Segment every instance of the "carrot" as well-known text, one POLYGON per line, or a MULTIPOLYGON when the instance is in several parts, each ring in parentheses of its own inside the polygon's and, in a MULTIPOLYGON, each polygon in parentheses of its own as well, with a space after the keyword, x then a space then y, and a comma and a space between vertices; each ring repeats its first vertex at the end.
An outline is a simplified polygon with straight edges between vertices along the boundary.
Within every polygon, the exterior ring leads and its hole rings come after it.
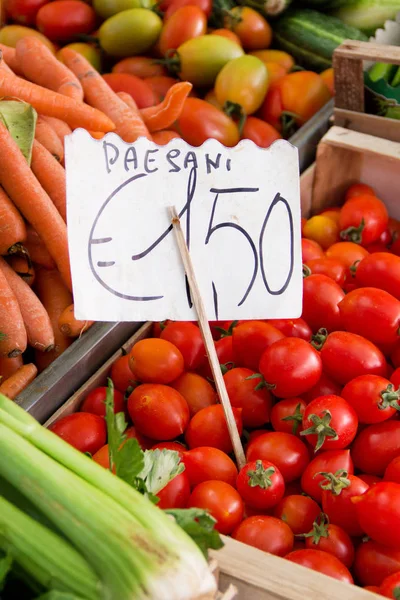
POLYGON ((53 156, 58 162, 62 162, 64 157, 64 151, 63 144, 60 140, 58 136, 51 126, 44 120, 39 116, 37 120, 36 128, 35 133, 35 139, 50 152, 53 156))
POLYGON ((17 145, 4 125, 0 122, 0 183, 26 219, 30 222, 41 238, 55 262, 67 286, 72 290, 66 226, 64 221, 49 197, 39 183, 17 145))
POLYGON ((23 75, 22 71, 18 63, 18 58, 17 60, 15 48, 10 47, 0 43, 0 50, 2 54, 3 59, 9 68, 17 75, 23 75))
MULTIPOLYGON (((59 52, 64 62, 75 74, 81 82, 84 92, 86 101, 92 106, 104 112, 115 124, 115 131, 125 142, 133 142, 140 137, 146 137, 152 139, 138 111, 133 112, 112 90, 102 77, 83 56, 74 51, 69 48, 64 48, 59 52)), ((102 129, 97 127, 87 127, 92 131, 102 131, 102 129)))
POLYGON ((23 242, 27 235, 24 221, 18 210, 2 188, 0 186, 0 254, 6 254, 11 246, 19 242, 23 242))
POLYGON ((168 144, 172 139, 181 139, 181 137, 177 132, 170 130, 162 130, 164 131, 159 131, 154 133, 153 136, 153 142, 160 146, 168 144))
POLYGON ((49 49, 39 40, 33 37, 26 37, 19 40, 16 45, 16 56, 19 64, 26 78, 32 82, 71 98, 79 102, 83 102, 83 92, 81 84, 77 78, 63 63, 59 61, 49 49))
POLYGON ((64 221, 66 221, 66 178, 65 169, 59 164, 45 147, 36 140, 34 140, 32 151, 31 169, 47 194, 48 194, 64 221))
POLYGON ((30 82, 18 77, 4 67, 5 63, 1 60, 0 65, 0 97, 9 96, 17 97, 32 105, 38 113, 58 118, 64 121, 72 128, 82 127, 87 129, 107 132, 115 129, 114 123, 104 114, 92 107, 68 97, 30 82))
POLYGON ((170 126, 180 117, 185 101, 189 94, 192 88, 192 84, 188 82, 181 82, 175 84, 168 90, 166 95, 162 102, 155 106, 146 108, 140 110, 140 113, 144 121, 150 132, 159 131, 165 129, 170 126))
POLYGON ((62 334, 59 329, 58 324, 59 319, 62 313, 72 302, 72 295, 66 287, 58 271, 53 270, 37 269, 35 288, 40 299, 47 311, 52 325, 55 341, 55 348, 49 352, 45 353, 39 351, 35 352, 35 362, 41 372, 69 347, 73 340, 62 334))
POLYGON ((20 278, 21 277, 31 288, 33 284, 35 279, 35 271, 33 267, 29 262, 26 257, 15 255, 8 257, 7 261, 20 278))
POLYGON ((2 271, 0 273, 0 355, 12 358, 19 355, 26 350, 27 344, 27 335, 20 308, 16 297, 8 283, 8 282, 2 271))
POLYGON ((8 397, 9 399, 13 400, 36 378, 38 371, 36 366, 31 363, 22 366, 12 375, 0 385, 0 393, 8 397))
POLYGON ((74 315, 74 305, 72 304, 64 310, 59 319, 59 328, 62 333, 67 336, 75 338, 79 336, 83 333, 93 325, 94 321, 85 321, 77 320, 74 315))
POLYGON ((48 315, 44 307, 36 295, 29 286, 22 278, 18 276, 8 263, 0 257, 0 269, 7 281, 18 302, 25 327, 29 344, 34 348, 45 352, 51 350, 54 346, 55 341, 51 323, 48 315))
POLYGON ((102 132, 89 131, 88 133, 95 139, 101 139, 103 138, 105 134, 102 132))
POLYGON ((60 141, 64 144, 64 140, 65 136, 71 134, 72 132, 71 128, 62 120, 44 115, 40 115, 42 119, 46 121, 49 124, 59 137, 60 141))
POLYGON ((50 255, 45 245, 35 230, 29 225, 27 227, 27 238, 23 246, 15 248, 15 253, 18 255, 22 254, 24 256, 27 254, 30 260, 34 263, 50 270, 56 268, 56 263, 50 255))
POLYGON ((0 357, 0 382, 5 383, 3 382, 16 372, 23 364, 23 358, 21 354, 13 358, 0 357))
POLYGON ((129 94, 127 92, 121 91, 122 92, 117 92, 117 96, 133 111, 138 111, 138 108, 136 103, 133 97, 129 94))

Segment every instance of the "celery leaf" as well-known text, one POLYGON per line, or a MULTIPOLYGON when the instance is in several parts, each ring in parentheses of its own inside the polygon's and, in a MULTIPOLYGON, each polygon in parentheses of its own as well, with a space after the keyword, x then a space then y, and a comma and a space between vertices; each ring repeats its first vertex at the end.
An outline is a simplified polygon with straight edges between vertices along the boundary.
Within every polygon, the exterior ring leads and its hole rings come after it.
POLYGON ((184 471, 184 464, 180 462, 180 457, 178 452, 165 449, 157 449, 153 450, 146 450, 144 453, 144 466, 139 475, 145 482, 149 492, 156 494, 161 490, 176 476, 184 471))
POLYGON ((176 522, 195 542, 199 547, 207 559, 208 557, 208 549, 220 549, 224 545, 219 533, 215 529, 215 520, 206 510, 195 508, 188 509, 169 509, 165 510, 166 513, 173 516, 176 522))
POLYGON ((13 560, 10 553, 5 554, 5 555, 0 557, 0 591, 3 590, 6 580, 7 576, 11 570, 12 566, 13 560))

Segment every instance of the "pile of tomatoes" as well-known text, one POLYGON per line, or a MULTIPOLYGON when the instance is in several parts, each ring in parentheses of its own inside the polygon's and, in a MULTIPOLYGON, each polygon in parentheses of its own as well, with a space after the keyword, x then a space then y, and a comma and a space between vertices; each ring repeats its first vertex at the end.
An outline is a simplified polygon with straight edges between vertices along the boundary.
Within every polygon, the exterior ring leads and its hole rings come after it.
MULTIPOLYGON (((343 208, 332 208, 303 222, 304 306, 302 318, 221 323, 211 323, 216 348, 236 423, 244 444, 247 464, 239 470, 232 457, 232 445, 221 405, 218 400, 199 328, 194 322, 167 322, 153 324, 153 337, 140 340, 112 366, 110 376, 115 384, 115 412, 124 411, 132 424, 128 434, 137 438, 143 449, 166 448, 177 451, 186 468, 159 493, 161 508, 199 507, 207 509, 216 520, 216 529, 238 540, 349 583, 355 583, 393 599, 400 596, 400 320, 400 223, 388 217, 385 206, 369 186, 357 183, 348 190, 343 208)), ((52 429, 104 467, 108 466, 104 404, 106 388, 98 388, 89 393, 78 413, 59 420, 52 429)))

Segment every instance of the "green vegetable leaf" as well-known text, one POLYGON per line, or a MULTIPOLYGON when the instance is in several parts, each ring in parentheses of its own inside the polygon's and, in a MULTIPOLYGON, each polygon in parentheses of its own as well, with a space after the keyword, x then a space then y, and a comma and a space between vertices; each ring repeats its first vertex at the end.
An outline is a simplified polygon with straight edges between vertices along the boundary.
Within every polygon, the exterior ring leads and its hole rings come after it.
POLYGON ((195 508, 187 509, 169 509, 164 512, 171 515, 175 518, 176 523, 191 537, 199 547, 207 559, 208 557, 208 549, 220 549, 224 545, 219 534, 215 529, 215 520, 206 510, 195 508))
POLYGON ((144 462, 144 454, 136 438, 128 438, 119 449, 116 456, 116 474, 122 479, 130 485, 137 488, 137 479, 143 468, 144 462))
POLYGON ((139 475, 146 483, 146 487, 151 493, 156 494, 161 490, 176 476, 183 472, 185 468, 183 463, 180 462, 180 457, 178 452, 165 449, 156 449, 154 450, 146 450, 144 453, 144 465, 142 470, 139 475))
POLYGON ((13 560, 10 553, 8 553, 1 557, 0 558, 0 591, 2 591, 4 587, 6 580, 7 576, 11 570, 13 562, 13 560))
POLYGON ((37 114, 31 105, 25 102, 13 100, 4 100, 0 102, 0 119, 5 125, 30 166, 31 163, 32 148, 35 134, 37 114))

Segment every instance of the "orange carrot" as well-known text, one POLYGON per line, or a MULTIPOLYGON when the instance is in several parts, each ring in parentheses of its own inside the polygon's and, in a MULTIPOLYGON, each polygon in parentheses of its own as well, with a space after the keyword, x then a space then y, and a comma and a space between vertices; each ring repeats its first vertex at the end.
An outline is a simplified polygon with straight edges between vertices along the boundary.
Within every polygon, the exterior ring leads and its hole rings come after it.
POLYGON ((15 48, 10 47, 0 43, 0 50, 2 54, 3 59, 9 68, 17 75, 23 75, 22 71, 19 65, 17 60, 15 48))
POLYGON ((150 132, 159 131, 165 129, 170 126, 180 117, 185 101, 189 94, 192 88, 192 84, 188 82, 181 82, 173 85, 168 91, 163 101, 156 106, 145 108, 140 110, 140 113, 144 121, 150 132))
POLYGON ((58 324, 59 319, 62 313, 72 302, 72 295, 66 287, 58 271, 52 270, 38 269, 36 279, 35 288, 40 299, 46 309, 51 321, 55 339, 55 348, 49 352, 45 353, 39 351, 35 352, 35 363, 41 372, 65 350, 69 347, 73 340, 62 334, 59 329, 58 324))
POLYGON ((170 130, 162 130, 164 131, 159 131, 154 133, 153 136, 153 142, 160 146, 168 144, 172 139, 181 139, 181 137, 177 132, 170 130))
POLYGON ((95 139, 101 139, 106 135, 102 132, 89 131, 88 133, 95 139))
POLYGON ((0 186, 0 254, 6 254, 10 247, 19 242, 23 242, 26 237, 26 227, 21 215, 13 203, 2 188, 0 186))
POLYGON ((59 319, 59 328, 62 333, 67 336, 74 338, 79 336, 87 330, 93 325, 94 321, 83 321, 75 319, 74 310, 74 305, 72 304, 64 310, 59 319))
POLYGON ((52 128, 56 133, 63 144, 64 144, 64 140, 65 136, 71 134, 72 132, 71 128, 65 122, 61 120, 56 118, 43 115, 40 115, 42 119, 46 121, 52 128))
POLYGON ((26 219, 31 223, 41 238, 55 262, 67 286, 72 289, 67 237, 67 231, 65 223, 49 197, 39 183, 17 145, 4 125, 0 122, 0 183, 26 219))
POLYGON ((45 147, 36 140, 34 140, 32 151, 31 169, 47 194, 48 194, 64 221, 66 221, 66 178, 65 169, 59 164, 45 147))
POLYGON ((2 271, 0 273, 0 355, 12 358, 19 355, 26 350, 27 344, 27 335, 20 308, 16 297, 8 283, 8 282, 2 271))
MULTIPOLYGON (((86 102, 92 106, 104 112, 115 124, 115 131, 125 142, 133 142, 140 137, 146 137, 152 139, 138 111, 133 112, 113 91, 101 76, 83 56, 74 51, 66 47, 59 51, 64 62, 75 74, 81 82, 84 92, 86 102)), ((89 130, 96 131, 102 131, 102 128, 92 127, 88 127, 89 130)))
POLYGON ((12 375, 0 385, 0 393, 8 397, 9 399, 14 400, 36 377, 38 372, 37 367, 31 363, 22 366, 12 375))
POLYGON ((14 255, 7 258, 7 261, 19 277, 21 277, 31 288, 33 284, 35 279, 35 272, 33 266, 29 262, 26 257, 14 255))
POLYGON ((58 162, 62 162, 64 157, 64 151, 63 144, 60 140, 58 136, 51 126, 44 120, 39 116, 37 120, 36 128, 35 133, 35 139, 50 152, 50 153, 58 162))
POLYGON ((0 257, 0 269, 7 281, 18 302, 25 327, 29 344, 34 348, 45 352, 51 350, 54 346, 55 341, 52 326, 48 315, 44 307, 37 296, 23 279, 17 275, 4 259, 0 257))
POLYGON ((5 383, 3 382, 16 372, 23 364, 23 358, 21 354, 16 357, 12 358, 0 357, 0 382, 5 383))
POLYGON ((58 118, 66 122, 70 127, 75 128, 81 127, 88 129, 108 132, 115 129, 114 123, 103 113, 92 107, 68 97, 25 80, 16 76, 4 67, 5 63, 1 60, 0 65, 0 97, 9 96, 17 97, 32 105, 38 113, 58 118))
POLYGON ((56 263, 50 255, 46 247, 36 231, 29 225, 27 227, 27 238, 22 247, 22 252, 20 247, 15 248, 15 254, 25 256, 25 252, 27 252, 29 258, 33 263, 50 270, 56 268, 56 263))
POLYGON ((17 60, 25 76, 28 80, 48 89, 52 90, 69 97, 79 102, 83 102, 83 92, 81 84, 74 74, 61 62, 55 56, 41 41, 33 37, 26 37, 19 40, 16 45, 16 54, 17 60))

